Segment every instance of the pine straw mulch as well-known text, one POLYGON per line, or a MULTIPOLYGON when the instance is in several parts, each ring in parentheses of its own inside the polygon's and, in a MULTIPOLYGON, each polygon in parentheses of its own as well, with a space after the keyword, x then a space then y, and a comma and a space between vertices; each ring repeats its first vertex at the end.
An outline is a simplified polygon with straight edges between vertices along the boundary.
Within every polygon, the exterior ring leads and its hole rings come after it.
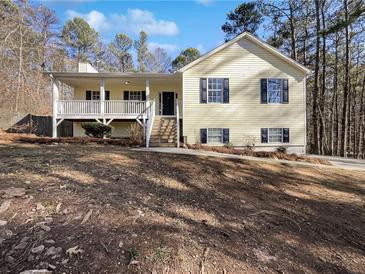
POLYGON ((289 154, 290 153, 277 152, 259 151, 255 151, 252 149, 247 148, 241 149, 232 148, 228 147, 209 146, 198 144, 193 145, 187 145, 186 147, 190 149, 210 151, 214 152, 230 154, 236 155, 247 156, 262 158, 267 158, 284 160, 291 161, 306 162, 315 164, 330 165, 332 164, 324 159, 314 158, 302 155, 298 155, 293 153, 289 154))

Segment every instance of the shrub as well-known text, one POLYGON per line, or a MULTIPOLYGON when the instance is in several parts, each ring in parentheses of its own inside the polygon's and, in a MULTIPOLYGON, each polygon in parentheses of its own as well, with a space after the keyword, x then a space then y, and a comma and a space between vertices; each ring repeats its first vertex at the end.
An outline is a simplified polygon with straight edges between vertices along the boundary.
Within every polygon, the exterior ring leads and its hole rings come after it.
POLYGON ((141 144, 143 141, 144 136, 143 129, 139 124, 135 123, 133 123, 128 127, 128 131, 130 142, 133 144, 141 144))
POLYGON ((233 143, 229 142, 227 143, 225 143, 224 146, 226 148, 233 148, 233 146, 234 148, 233 143))
POLYGON ((82 128, 85 130, 85 134, 90 137, 99 138, 103 138, 103 136, 111 137, 112 126, 106 125, 96 122, 86 122, 81 124, 82 128))
POLYGON ((286 154, 287 152, 287 148, 285 147, 278 147, 276 150, 277 152, 286 154))

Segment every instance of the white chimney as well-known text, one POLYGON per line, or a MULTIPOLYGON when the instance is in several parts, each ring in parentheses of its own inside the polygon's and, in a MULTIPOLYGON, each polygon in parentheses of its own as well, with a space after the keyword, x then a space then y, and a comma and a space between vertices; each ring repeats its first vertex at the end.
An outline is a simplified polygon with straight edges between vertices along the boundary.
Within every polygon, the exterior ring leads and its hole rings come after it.
POLYGON ((98 73, 98 71, 89 63, 79 63, 78 68, 78 72, 87 73, 98 73))

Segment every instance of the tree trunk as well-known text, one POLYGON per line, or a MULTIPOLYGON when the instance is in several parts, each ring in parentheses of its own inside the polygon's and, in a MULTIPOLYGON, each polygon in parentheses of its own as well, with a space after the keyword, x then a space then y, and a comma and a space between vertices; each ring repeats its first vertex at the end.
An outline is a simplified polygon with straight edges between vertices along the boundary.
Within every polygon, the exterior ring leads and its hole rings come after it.
POLYGON ((320 49, 320 5, 319 0, 315 0, 314 3, 315 3, 316 25, 316 46, 315 61, 314 82, 312 104, 312 130, 313 134, 312 139, 312 153, 318 154, 319 151, 318 146, 318 104, 319 82, 319 71, 320 49))
POLYGON ((346 26, 345 27, 345 64, 344 81, 343 104, 341 124, 341 140, 340 155, 342 156, 346 156, 346 155, 347 147, 346 149, 347 142, 348 120, 348 106, 349 80, 349 69, 350 65, 349 54, 349 47, 350 41, 349 37, 348 12, 348 5, 347 0, 344 0, 345 22, 346 26))

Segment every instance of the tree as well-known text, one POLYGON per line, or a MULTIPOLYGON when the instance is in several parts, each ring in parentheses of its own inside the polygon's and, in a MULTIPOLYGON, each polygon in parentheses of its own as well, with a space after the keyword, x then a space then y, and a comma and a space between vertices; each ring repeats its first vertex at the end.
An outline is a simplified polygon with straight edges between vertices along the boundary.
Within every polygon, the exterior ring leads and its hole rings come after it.
POLYGON ((148 72, 153 72, 162 73, 167 72, 170 70, 171 66, 171 58, 170 58, 165 50, 161 48, 156 48, 154 51, 149 53, 146 62, 146 68, 148 72))
POLYGON ((172 64, 172 68, 173 70, 177 70, 181 68, 195 60, 200 57, 200 53, 198 49, 190 47, 180 52, 180 54, 173 60, 172 64))
POLYGON ((114 55, 117 60, 117 66, 120 71, 125 72, 130 72, 134 70, 133 62, 133 58, 130 52, 129 52, 131 49, 133 44, 133 40, 128 37, 127 35, 120 33, 121 34, 116 34, 113 40, 109 45, 109 49, 113 55, 114 55))
POLYGON ((86 21, 79 17, 75 17, 74 19, 67 21, 62 31, 62 38, 65 43, 69 48, 72 57, 76 58, 78 62, 81 61, 90 61, 90 55, 92 51, 94 45, 97 41, 98 37, 98 33, 92 28, 90 26, 86 21))
POLYGON ((222 29, 226 34, 226 41, 230 40, 239 34, 245 31, 255 34, 263 20, 262 15, 259 10, 257 4, 254 2, 244 3, 239 5, 235 10, 228 13, 227 16, 227 21, 222 25, 222 29))
POLYGON ((139 40, 135 41, 134 46, 137 51, 138 71, 143 72, 147 71, 146 70, 146 64, 149 53, 147 43, 148 38, 146 33, 143 31, 141 31, 139 35, 139 40))

